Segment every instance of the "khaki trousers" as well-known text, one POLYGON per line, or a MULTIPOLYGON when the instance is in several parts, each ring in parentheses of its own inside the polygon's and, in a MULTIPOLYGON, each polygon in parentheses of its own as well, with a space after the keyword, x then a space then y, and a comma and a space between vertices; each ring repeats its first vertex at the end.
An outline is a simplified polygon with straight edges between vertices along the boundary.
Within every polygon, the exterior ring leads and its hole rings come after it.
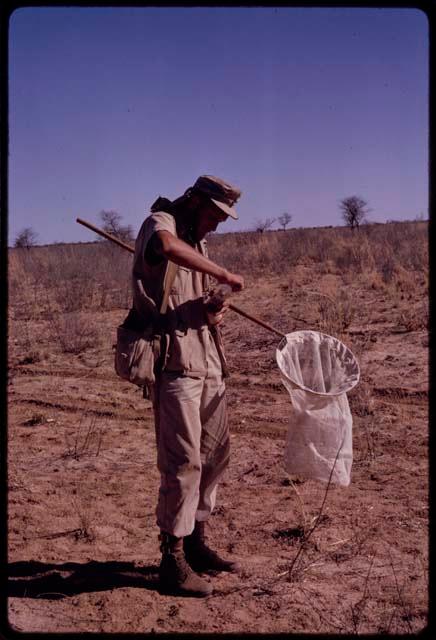
POLYGON ((156 511, 157 523, 160 529, 177 537, 183 537, 192 533, 196 520, 207 520, 214 508, 218 483, 229 462, 229 436, 225 387, 220 366, 212 362, 205 378, 191 377, 169 372, 163 372, 156 384, 154 402, 158 465, 161 476, 158 503, 156 511))

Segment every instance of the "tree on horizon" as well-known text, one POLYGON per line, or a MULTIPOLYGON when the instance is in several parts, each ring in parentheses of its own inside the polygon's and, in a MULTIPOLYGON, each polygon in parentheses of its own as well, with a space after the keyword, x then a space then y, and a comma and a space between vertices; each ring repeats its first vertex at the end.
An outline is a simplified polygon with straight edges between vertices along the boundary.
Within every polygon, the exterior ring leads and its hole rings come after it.
POLYGON ((353 195, 355 196, 348 197, 341 200, 340 205, 341 214, 345 224, 353 230, 359 227, 366 219, 367 213, 369 212, 368 203, 363 198, 353 195))
POLYGON ((278 215, 278 220, 279 224, 283 227, 283 230, 285 230, 287 225, 292 221, 292 216, 291 214, 287 212, 283 212, 279 217, 278 215))
MULTIPOLYGON (((99 214, 103 224, 102 228, 106 232, 127 243, 132 243, 134 240, 134 235, 132 225, 122 225, 122 216, 119 212, 112 210, 102 210, 99 214)), ((100 236, 98 240, 103 240, 100 236)))
POLYGON ((17 235, 14 242, 14 248, 26 248, 28 249, 35 246, 37 237, 38 235, 36 231, 31 227, 27 227, 20 231, 17 235))

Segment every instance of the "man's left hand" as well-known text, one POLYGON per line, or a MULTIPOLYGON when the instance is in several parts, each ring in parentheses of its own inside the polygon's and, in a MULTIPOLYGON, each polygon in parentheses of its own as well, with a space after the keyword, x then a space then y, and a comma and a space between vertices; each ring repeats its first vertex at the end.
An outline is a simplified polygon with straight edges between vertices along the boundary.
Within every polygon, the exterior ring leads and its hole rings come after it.
POLYGON ((229 309, 230 302, 227 300, 223 302, 223 303, 220 309, 214 312, 210 311, 206 311, 207 319, 209 326, 213 326, 221 324, 223 320, 225 315, 229 309))

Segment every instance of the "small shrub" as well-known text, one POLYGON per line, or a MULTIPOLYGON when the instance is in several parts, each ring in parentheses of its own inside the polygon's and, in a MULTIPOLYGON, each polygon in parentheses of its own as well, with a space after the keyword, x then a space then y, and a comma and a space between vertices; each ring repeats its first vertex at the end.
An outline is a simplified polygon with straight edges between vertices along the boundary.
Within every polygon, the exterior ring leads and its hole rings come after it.
POLYGON ((80 500, 80 505, 77 500, 73 500, 73 505, 79 522, 79 526, 74 532, 74 536, 77 541, 81 540, 85 542, 90 543, 94 542, 96 537, 93 529, 91 525, 91 518, 89 513, 87 509, 83 504, 84 501, 80 500))
POLYGON ((88 320, 79 312, 72 312, 72 313, 61 315, 53 315, 50 321, 55 339, 57 339, 62 351, 66 353, 78 354, 84 351, 88 348, 93 347, 98 343, 98 333, 96 327, 90 324, 88 320))
POLYGON ((380 266, 380 272, 383 283, 387 284, 391 283, 396 273, 396 263, 395 258, 391 255, 387 255, 383 261, 380 266))
POLYGON ((42 357, 40 351, 36 350, 32 350, 23 357, 18 360, 17 364, 19 365, 23 365, 36 363, 41 361, 42 357))
POLYGON ((97 457, 99 454, 101 449, 103 437, 103 430, 97 423, 97 419, 95 416, 91 416, 88 423, 81 418, 71 441, 67 436, 67 449, 63 457, 68 458, 70 457, 76 460, 80 460, 84 456, 92 456, 97 457))
POLYGON ((372 416, 374 413, 374 407, 375 405, 371 385, 365 379, 361 379, 358 384, 349 394, 349 403, 353 414, 361 417, 372 416))
POLYGON ((400 314, 399 320, 399 324, 404 327, 406 331, 414 331, 425 330, 429 328, 429 310, 427 304, 423 303, 418 309, 412 308, 407 309, 400 314))
POLYGON ((91 308, 94 296, 94 290, 98 284, 84 274, 80 275, 73 275, 69 280, 64 280, 57 284, 54 290, 54 298, 60 310, 66 312, 72 312, 79 311, 91 308))
POLYGON ((350 295, 345 289, 341 289, 331 300, 329 297, 321 297, 317 307, 320 315, 319 326, 321 332, 336 336, 342 335, 345 330, 350 326, 354 316, 354 306, 350 295))
POLYGON ((388 287, 382 278, 381 274, 376 270, 371 270, 361 275, 360 282, 363 286, 367 287, 376 291, 386 291, 388 287))

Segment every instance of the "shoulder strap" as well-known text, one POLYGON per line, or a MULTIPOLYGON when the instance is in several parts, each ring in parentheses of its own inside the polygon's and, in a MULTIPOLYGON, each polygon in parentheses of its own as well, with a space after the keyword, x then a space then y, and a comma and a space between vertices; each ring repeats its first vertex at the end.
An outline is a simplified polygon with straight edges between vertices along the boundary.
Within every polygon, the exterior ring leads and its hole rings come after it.
POLYGON ((168 261, 167 267, 164 279, 164 289, 162 301, 160 309, 160 314, 165 314, 167 309, 168 302, 170 291, 172 286, 178 269, 178 265, 170 261, 168 261))

